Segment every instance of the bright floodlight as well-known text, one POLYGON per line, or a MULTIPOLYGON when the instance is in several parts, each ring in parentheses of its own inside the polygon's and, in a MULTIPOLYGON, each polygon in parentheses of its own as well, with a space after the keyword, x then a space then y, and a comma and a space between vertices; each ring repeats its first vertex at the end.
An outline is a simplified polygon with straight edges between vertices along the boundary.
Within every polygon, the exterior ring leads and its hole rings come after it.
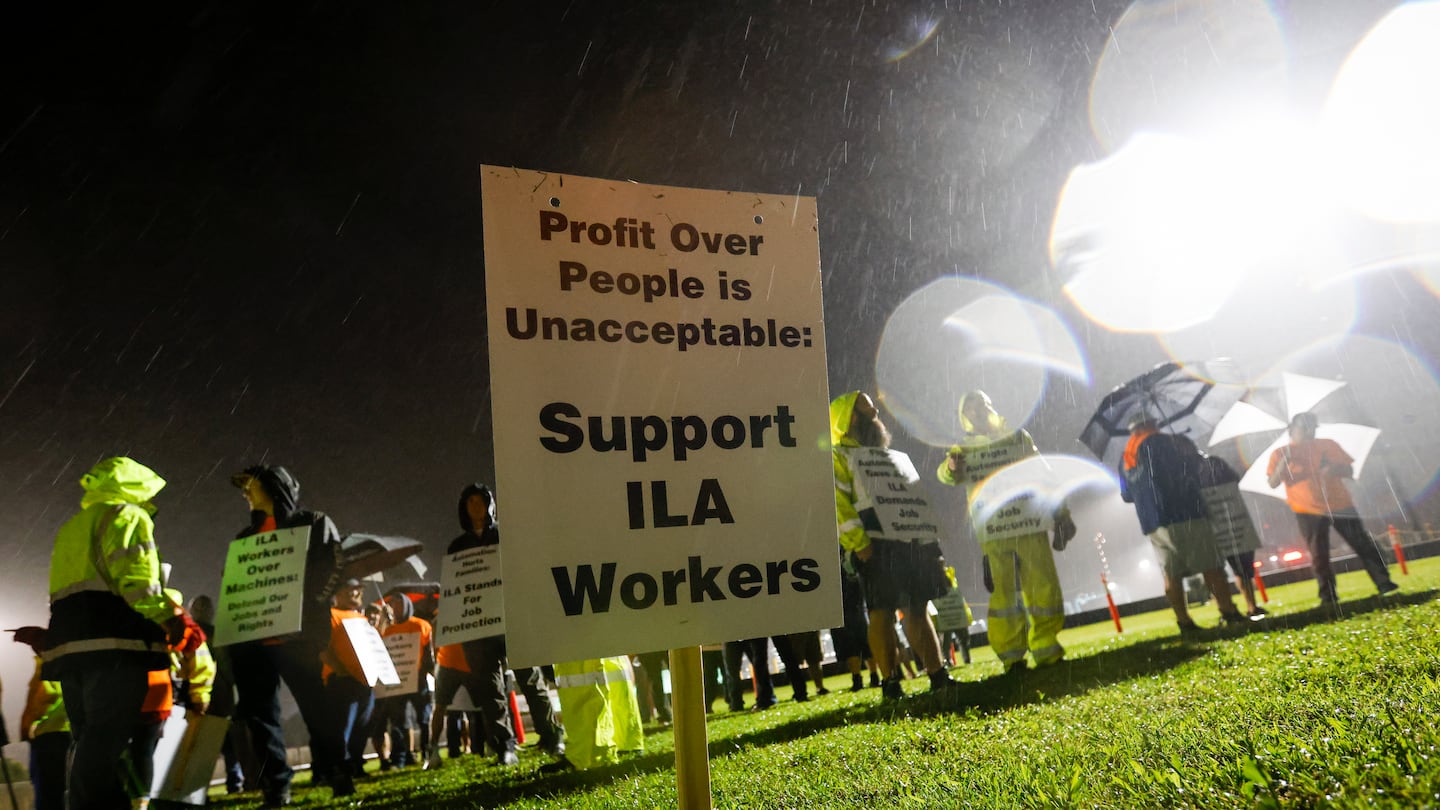
POLYGON ((1400 6, 1380 21, 1352 52, 1331 89, 1322 121, 1336 172, 1351 207, 1375 219, 1396 222, 1440 222, 1440 140, 1440 95, 1435 88, 1440 72, 1440 2, 1415 2, 1400 6))
POLYGON ((1052 261, 1066 280, 1064 291, 1092 320, 1120 331, 1169 332, 1204 322, 1216 313, 1235 290, 1252 258, 1254 220, 1245 221, 1247 188, 1234 182, 1215 152, 1185 138, 1142 133, 1107 160, 1075 168, 1067 181, 1057 207, 1050 245, 1052 261))

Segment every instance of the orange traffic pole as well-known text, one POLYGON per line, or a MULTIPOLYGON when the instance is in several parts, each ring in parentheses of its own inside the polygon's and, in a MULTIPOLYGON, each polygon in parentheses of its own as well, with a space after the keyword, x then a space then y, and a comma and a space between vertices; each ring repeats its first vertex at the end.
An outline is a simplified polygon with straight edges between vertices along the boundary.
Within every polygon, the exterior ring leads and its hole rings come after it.
POLYGON ((1402 574, 1408 575, 1408 565, 1400 542, 1398 530, 1391 523, 1388 527, 1388 533, 1392 543, 1394 552, 1402 574))
POLYGON ((1108 606, 1111 617, 1116 629, 1117 634, 1123 634, 1123 628, 1118 610, 1108 585, 1108 580, 1102 572, 1101 577, 1102 586, 1105 592, 1108 606))
POLYGON ((1254 583, 1263 604, 1268 604, 1268 595, 1265 588, 1263 578, 1257 569, 1254 573, 1254 583))
POLYGON ((525 744, 525 735, 524 724, 518 707, 518 703, 515 692, 512 689, 508 694, 509 707, 515 734, 516 742, 519 746, 525 744))

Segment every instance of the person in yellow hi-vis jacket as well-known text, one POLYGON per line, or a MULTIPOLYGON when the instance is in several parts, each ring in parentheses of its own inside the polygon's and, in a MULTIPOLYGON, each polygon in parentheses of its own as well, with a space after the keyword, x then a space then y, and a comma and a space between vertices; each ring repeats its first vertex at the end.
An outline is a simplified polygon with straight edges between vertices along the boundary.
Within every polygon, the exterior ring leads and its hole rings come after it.
MULTIPOLYGON (((951 450, 936 472, 939 481, 948 485, 966 484, 974 532, 985 554, 986 582, 991 591, 987 621, 989 641, 995 654, 1010 673, 1025 670, 1027 650, 1039 666, 1057 663, 1065 656, 1057 637, 1064 624, 1063 596, 1051 548, 1062 551, 1077 530, 1064 504, 1053 510, 1053 539, 1043 530, 1020 534, 976 518, 975 491, 993 472, 1039 454, 1028 431, 1009 428, 983 391, 966 392, 959 402, 959 421, 966 434, 951 450)), ((995 510, 997 515, 1048 507, 1018 498, 995 510)))
POLYGON ((633 672, 626 656, 557 663, 554 668, 567 744, 563 760, 543 767, 542 771, 560 770, 569 767, 581 770, 616 762, 618 752, 643 751, 644 737, 633 672))
POLYGON ((149 671, 169 669, 169 640, 180 640, 186 626, 162 591, 161 567, 154 534, 152 499, 165 487, 165 481, 151 469, 129 458, 115 457, 101 461, 79 480, 82 488, 81 511, 65 522, 57 532, 49 574, 50 622, 43 651, 42 678, 60 682, 72 732, 67 805, 74 809, 124 807, 130 804, 117 766, 134 732, 149 685, 149 671))

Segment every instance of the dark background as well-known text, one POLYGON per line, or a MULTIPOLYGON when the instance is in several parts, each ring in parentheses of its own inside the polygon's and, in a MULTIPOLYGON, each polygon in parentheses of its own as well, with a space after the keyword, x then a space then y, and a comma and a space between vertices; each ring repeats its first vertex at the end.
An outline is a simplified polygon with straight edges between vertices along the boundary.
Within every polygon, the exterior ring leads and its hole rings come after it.
MULTIPOLYGON (((1092 326, 1061 296, 1045 250, 1055 201, 1070 168, 1103 155, 1087 119, 1089 80, 1124 2, 812 2, 574 3, 152 2, 96 12, 61 3, 0 12, 6 100, 0 111, 0 589, 5 627, 46 621, 45 573, 55 528, 78 507, 78 476, 107 455, 130 454, 168 478, 157 523, 162 550, 187 596, 217 588, 226 544, 247 517, 229 474, 255 462, 285 463, 303 483, 302 502, 331 513, 342 530, 402 534, 427 541, 431 565, 456 531, 454 500, 466 482, 492 479, 490 418, 478 166, 483 163, 671 185, 817 196, 832 392, 873 387, 881 329, 892 308, 925 283, 949 274, 984 277, 1057 309, 1090 358, 1091 382, 1055 387, 1028 423, 1043 450, 1079 453, 1074 438, 1103 392, 1166 357, 1155 339, 1092 326)), ((1360 36, 1393 2, 1275 3, 1294 57, 1324 83, 1360 36)), ((1434 344, 1434 298, 1406 276, 1366 285, 1361 330, 1394 337, 1397 307, 1429 306, 1405 324, 1409 343, 1434 344)), ((948 496, 951 552, 973 605, 985 601, 958 496, 948 496)), ((28 665, 20 651, 4 649, 12 722, 28 665)), ((1107 533, 1139 543, 1133 516, 1106 504, 1107 533)), ((923 473, 942 457, 892 427, 923 473)), ((1087 559, 1066 569, 1088 583, 1096 565, 1087 559)))

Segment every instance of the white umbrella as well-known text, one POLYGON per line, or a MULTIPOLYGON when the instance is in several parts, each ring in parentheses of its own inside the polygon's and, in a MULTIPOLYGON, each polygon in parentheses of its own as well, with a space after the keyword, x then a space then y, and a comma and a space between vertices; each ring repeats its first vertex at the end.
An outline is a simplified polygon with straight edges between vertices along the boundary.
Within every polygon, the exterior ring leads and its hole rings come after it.
MULTIPOLYGON (((1359 480, 1365 462, 1381 431, 1373 427, 1345 423, 1321 424, 1317 429, 1316 436, 1333 440, 1348 454, 1353 458, 1353 477, 1359 480)), ((1272 453, 1289 442, 1289 434, 1282 434, 1263 452, 1238 483, 1241 490, 1285 500, 1285 485, 1270 489, 1267 480, 1267 466, 1272 453)))

